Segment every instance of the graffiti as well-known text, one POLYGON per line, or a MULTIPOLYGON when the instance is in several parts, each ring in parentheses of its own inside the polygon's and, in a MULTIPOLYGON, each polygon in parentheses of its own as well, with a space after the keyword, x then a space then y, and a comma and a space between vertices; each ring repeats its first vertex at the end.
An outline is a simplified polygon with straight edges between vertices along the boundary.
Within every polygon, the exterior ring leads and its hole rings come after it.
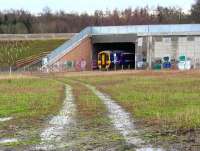
POLYGON ((56 63, 52 65, 50 70, 53 72, 57 72, 68 71, 75 71, 73 70, 80 71, 85 71, 87 66, 87 64, 86 60, 82 59, 80 60, 75 61, 73 60, 66 60, 61 62, 59 61, 56 63))
POLYGON ((81 60, 81 70, 85 70, 86 68, 86 64, 87 64, 85 60, 81 60))
POLYGON ((86 60, 82 59, 80 61, 76 61, 76 70, 78 70, 82 71, 86 70, 87 63, 86 60))
POLYGON ((74 69, 74 61, 65 61, 63 65, 63 68, 68 70, 69 69, 74 69))

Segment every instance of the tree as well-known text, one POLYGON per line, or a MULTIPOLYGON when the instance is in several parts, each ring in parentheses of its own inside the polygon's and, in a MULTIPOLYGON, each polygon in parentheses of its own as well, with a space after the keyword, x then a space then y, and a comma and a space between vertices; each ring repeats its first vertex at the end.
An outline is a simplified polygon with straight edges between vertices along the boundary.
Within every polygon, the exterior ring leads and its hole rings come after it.
POLYGON ((133 8, 127 8, 129 9, 125 9, 123 13, 122 11, 122 15, 124 19, 123 24, 131 24, 132 14, 133 14, 132 9, 133 8))
POLYGON ((25 25, 23 24, 25 23, 20 23, 20 22, 16 24, 15 27, 15 33, 18 34, 27 34, 28 32, 28 31, 25 25))
POLYGON ((200 23, 200 0, 196 0, 196 2, 193 6, 192 4, 191 12, 192 22, 199 23, 200 23))
POLYGON ((115 9, 112 11, 107 9, 106 11, 98 10, 95 11, 94 14, 81 13, 81 14, 75 12, 67 13, 64 11, 59 11, 54 13, 50 8, 46 7, 43 10, 39 15, 31 14, 30 12, 22 10, 7 10, 0 12, 0 33, 10 34, 19 33, 56 33, 61 32, 65 33, 70 32, 78 32, 84 28, 88 26, 98 26, 121 25, 130 25, 153 24, 172 24, 183 23, 200 22, 200 13, 199 15, 200 7, 200 0, 197 0, 196 4, 193 5, 191 10, 193 18, 190 14, 184 13, 180 8, 174 7, 166 7, 158 6, 156 10, 150 10, 148 6, 141 8, 138 7, 134 9, 130 8, 123 10, 119 10, 115 9))

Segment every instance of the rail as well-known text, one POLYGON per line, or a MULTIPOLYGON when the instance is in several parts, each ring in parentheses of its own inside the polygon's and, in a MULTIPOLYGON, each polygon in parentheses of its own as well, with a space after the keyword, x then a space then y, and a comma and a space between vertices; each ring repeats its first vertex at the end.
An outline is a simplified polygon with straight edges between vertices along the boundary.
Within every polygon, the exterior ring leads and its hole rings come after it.
POLYGON ((54 63, 58 59, 64 55, 68 52, 74 47, 78 44, 79 44, 80 41, 89 36, 90 36, 91 32, 91 27, 87 27, 78 34, 74 35, 71 39, 66 42, 59 47, 54 50, 53 52, 46 56, 49 62, 48 61, 48 65, 50 65, 54 63))

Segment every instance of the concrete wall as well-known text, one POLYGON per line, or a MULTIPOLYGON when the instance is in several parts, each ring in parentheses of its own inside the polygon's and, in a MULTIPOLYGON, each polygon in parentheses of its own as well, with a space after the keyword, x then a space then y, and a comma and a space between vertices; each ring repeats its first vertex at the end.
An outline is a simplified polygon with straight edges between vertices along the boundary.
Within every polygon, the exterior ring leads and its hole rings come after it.
POLYGON ((77 71, 86 70, 92 70, 92 45, 91 38, 87 38, 83 40, 79 44, 68 53, 66 54, 61 58, 53 65, 54 70, 61 71, 59 70, 64 71, 69 69, 65 68, 65 64, 70 61, 71 62, 73 62, 74 69, 71 70, 75 70, 77 71), (84 66, 85 63, 85 68, 84 66))
POLYGON ((153 54, 153 58, 162 58, 167 55, 167 56, 169 55, 171 57, 175 57, 176 59, 176 52, 178 48, 178 41, 171 41, 171 37, 154 37, 153 40, 153 44, 154 42, 153 47, 154 52, 153 54))
POLYGON ((178 59, 179 56, 183 54, 191 58, 191 59, 200 58, 200 37, 196 36, 182 36, 178 37, 164 37, 159 40, 155 38, 154 39, 154 56, 155 58, 162 57, 166 55, 168 55, 175 58, 176 59, 178 59))
POLYGON ((160 37, 154 38, 153 50, 154 50, 153 58, 162 58, 167 55, 177 60, 180 55, 185 55, 190 58, 191 58, 194 65, 194 67, 196 63, 200 63, 200 36, 179 36, 173 37, 160 37))
POLYGON ((178 59, 180 55, 185 55, 189 58, 192 59, 192 63, 195 69, 196 68, 200 68, 200 36, 196 35, 157 35, 153 36, 139 36, 137 40, 136 51, 136 58, 142 55, 146 58, 149 65, 151 68, 151 64, 155 59, 162 58, 165 56, 169 56, 173 59, 178 59))
POLYGON ((42 40, 57 39, 70 39, 73 35, 74 37, 75 33, 49 33, 45 34, 0 34, 0 41, 7 40, 42 40))

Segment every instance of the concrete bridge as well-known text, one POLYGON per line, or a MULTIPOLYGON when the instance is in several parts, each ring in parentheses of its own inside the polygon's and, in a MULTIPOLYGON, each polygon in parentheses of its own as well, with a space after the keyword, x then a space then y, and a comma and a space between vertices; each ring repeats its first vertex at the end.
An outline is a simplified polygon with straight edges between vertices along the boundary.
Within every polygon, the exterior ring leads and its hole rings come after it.
POLYGON ((200 24, 180 24, 178 25, 174 24, 172 25, 147 25, 125 26, 115 26, 93 27, 88 27, 84 29, 78 34, 74 35, 71 39, 53 51, 43 59, 43 67, 51 69, 52 71, 56 71, 65 70, 67 62, 70 61, 75 62, 72 64, 79 64, 82 60, 86 61, 86 66, 85 70, 92 70, 92 63, 97 61, 97 55, 100 51, 105 50, 122 50, 136 54, 132 61, 135 61, 135 70, 137 62, 141 58, 146 61, 150 68, 152 68, 152 64, 156 59, 161 58, 168 56, 174 60, 178 59, 180 55, 185 55, 192 60, 194 68, 200 65, 200 24))

